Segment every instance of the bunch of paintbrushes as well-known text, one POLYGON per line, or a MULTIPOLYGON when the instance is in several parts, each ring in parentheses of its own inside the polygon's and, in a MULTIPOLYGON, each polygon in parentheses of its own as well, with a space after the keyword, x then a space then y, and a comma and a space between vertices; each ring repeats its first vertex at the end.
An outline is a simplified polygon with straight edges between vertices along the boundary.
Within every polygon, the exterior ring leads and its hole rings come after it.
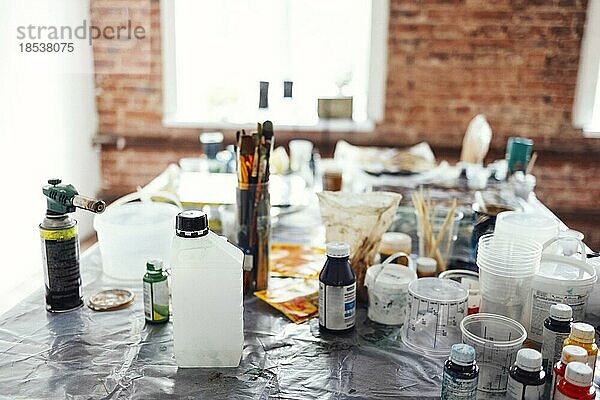
POLYGON ((415 208, 418 220, 420 248, 421 255, 433 258, 437 261, 437 266, 438 272, 442 272, 446 270, 454 239, 454 223, 457 204, 456 199, 453 200, 449 208, 443 208, 433 203, 429 195, 425 196, 421 187, 421 189, 412 193, 412 201, 415 208))
POLYGON ((257 131, 247 134, 244 130, 236 132, 236 141, 238 185, 237 193, 238 245, 245 251, 244 272, 244 292, 247 293, 253 290, 263 290, 267 288, 269 268, 270 205, 268 188, 269 176, 269 157, 273 148, 274 140, 273 126, 270 120, 257 125, 257 131))

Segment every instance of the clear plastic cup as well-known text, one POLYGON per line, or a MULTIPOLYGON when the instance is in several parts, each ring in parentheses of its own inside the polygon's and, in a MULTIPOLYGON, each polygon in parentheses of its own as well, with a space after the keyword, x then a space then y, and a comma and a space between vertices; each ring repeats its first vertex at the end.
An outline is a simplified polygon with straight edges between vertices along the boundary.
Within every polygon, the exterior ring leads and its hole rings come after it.
POLYGON ((542 246, 536 242, 529 242, 521 239, 515 241, 499 239, 490 234, 481 236, 478 243, 477 262, 478 266, 492 272, 502 273, 506 275, 515 275, 528 274, 534 272, 538 269, 542 251, 542 246))
POLYGON ((478 384, 478 390, 489 392, 501 393, 506 391, 508 376, 508 370, 515 361, 517 352, 521 347, 527 336, 525 328, 518 322, 508 317, 492 314, 480 313, 465 317, 461 322, 460 326, 463 342, 472 346, 476 350, 477 363, 480 369, 478 384))

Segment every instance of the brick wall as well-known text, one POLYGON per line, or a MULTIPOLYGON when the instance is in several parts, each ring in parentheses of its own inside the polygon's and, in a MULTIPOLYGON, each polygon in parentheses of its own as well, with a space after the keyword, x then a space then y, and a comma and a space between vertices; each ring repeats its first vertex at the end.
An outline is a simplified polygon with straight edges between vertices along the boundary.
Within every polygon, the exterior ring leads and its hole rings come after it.
MULTIPOLYGON (((570 124, 581 37, 585 20, 586 0, 391 0, 388 48, 388 71, 385 118, 373 134, 330 134, 298 132, 277 132, 280 143, 295 137, 307 137, 319 142, 324 150, 339 137, 355 143, 405 146, 423 140, 428 141, 435 149, 452 149, 457 154, 467 123, 476 113, 485 113, 494 131, 492 146, 495 154, 502 154, 508 136, 517 135, 533 138, 540 155, 536 169, 539 197, 568 222, 580 213, 599 217, 596 206, 600 188, 589 185, 596 171, 600 171, 600 139, 584 139, 570 124)), ((133 75, 104 74, 99 67, 96 77, 98 111, 100 124, 98 142, 102 142, 103 187, 127 190, 146 183, 170 162, 176 162, 181 156, 197 154, 196 144, 199 129, 175 129, 162 126, 162 76, 160 30, 160 9, 158 0, 91 0, 92 23, 96 24, 126 9, 130 18, 143 17, 145 12, 139 4, 150 5, 150 65, 148 73, 133 75), (125 136, 127 144, 122 151, 109 144, 113 136, 125 136)), ((117 50, 108 43, 96 43, 94 49, 96 66, 101 67, 117 50)), ((599 235, 587 219, 587 225, 577 224, 589 235, 599 235)), ((126 55, 132 58, 149 56, 130 49, 126 55)), ((600 248, 600 236, 592 240, 600 248)), ((233 132, 226 132, 226 138, 231 141, 233 132)))

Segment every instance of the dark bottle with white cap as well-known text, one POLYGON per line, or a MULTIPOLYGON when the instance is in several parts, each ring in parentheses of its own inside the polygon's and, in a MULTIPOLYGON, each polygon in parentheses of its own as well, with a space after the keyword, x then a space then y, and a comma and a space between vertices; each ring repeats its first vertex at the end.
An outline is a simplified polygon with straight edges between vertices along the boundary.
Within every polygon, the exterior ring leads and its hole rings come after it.
POLYGON ((356 312, 356 278, 349 262, 350 247, 347 243, 335 242, 326 244, 327 260, 319 276, 319 326, 321 330, 338 333, 342 333, 350 331, 354 329, 356 312))
POLYGON ((515 364, 510 368, 506 396, 509 399, 522 400, 544 400, 544 395, 545 373, 542 367, 542 357, 541 353, 533 349, 525 348, 518 351, 515 364))
POLYGON ((567 304, 555 304, 550 307, 549 316, 544 322, 542 335, 543 341, 541 350, 544 368, 548 379, 550 375, 554 365, 561 357, 564 340, 570 335, 572 320, 572 308, 567 304))
POLYGON ((473 347, 467 344, 460 343, 452 346, 449 359, 445 362, 442 381, 442 385, 441 400, 476 400, 479 371, 475 361, 475 351, 473 347))

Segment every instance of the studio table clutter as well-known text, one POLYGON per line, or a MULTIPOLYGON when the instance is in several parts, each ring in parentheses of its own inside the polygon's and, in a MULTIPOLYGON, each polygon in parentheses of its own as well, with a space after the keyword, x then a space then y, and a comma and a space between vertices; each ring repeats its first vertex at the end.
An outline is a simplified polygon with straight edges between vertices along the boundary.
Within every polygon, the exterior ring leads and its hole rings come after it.
MULTIPOLYGON (((594 398, 596 391, 593 380, 598 351, 595 327, 600 326, 600 295, 595 260, 588 260, 582 234, 569 230, 533 196, 518 200, 509 182, 497 180, 487 193, 473 192, 477 179, 459 188, 420 184, 407 191, 371 186, 354 191, 357 181, 343 170, 340 182, 327 182, 335 191, 318 191, 321 178, 310 165, 314 160, 312 143, 303 141, 292 143, 292 169, 271 177, 270 170, 279 168, 271 123, 267 120, 252 133, 238 132, 236 158, 238 169, 224 203, 181 202, 181 171, 167 170, 168 181, 155 180, 145 188, 113 203, 94 221, 100 241, 81 255, 63 260, 51 251, 54 241, 79 248, 73 221, 67 217, 76 201, 93 211, 102 211, 105 204, 78 195, 73 187, 52 179, 42 192, 48 197, 48 210, 41 231, 45 255, 55 257, 44 265, 47 271, 69 262, 78 284, 72 287, 73 303, 64 310, 45 305, 41 289, 0 317, 0 394, 12 398, 97 398, 118 399, 176 398, 295 399, 425 399, 550 398, 594 398), (495 205, 483 196, 508 191, 506 212, 491 213, 495 205), (272 195, 288 200, 296 178, 301 180, 302 202, 274 201, 272 195), (52 225, 59 219, 67 224, 52 225)), ((428 145, 422 143, 406 151, 388 153, 390 163, 377 165, 381 150, 366 149, 367 175, 402 172, 410 165, 443 178, 447 166, 437 166, 428 145)), ((532 155, 527 141, 514 140, 510 168, 521 171, 532 155)), ((488 170, 479 165, 464 165, 461 174, 489 177, 488 170)), ((203 144, 214 154, 211 138, 205 135, 203 144)), ((340 149, 356 153, 361 151, 342 144, 340 149)), ((212 171, 203 173, 206 179, 214 178, 212 171)), ((413 173, 406 179, 417 182, 413 173)))

